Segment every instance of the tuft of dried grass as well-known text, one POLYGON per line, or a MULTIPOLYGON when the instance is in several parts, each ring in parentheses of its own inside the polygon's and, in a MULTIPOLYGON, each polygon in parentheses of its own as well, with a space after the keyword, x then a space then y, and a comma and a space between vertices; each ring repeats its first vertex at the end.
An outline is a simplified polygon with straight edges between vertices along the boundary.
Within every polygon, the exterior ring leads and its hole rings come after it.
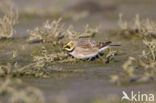
POLYGON ((99 55, 100 61, 101 61, 105 63, 110 63, 114 58, 116 54, 117 56, 118 52, 117 50, 114 50, 110 48, 109 48, 102 52, 102 55, 99 54, 98 57, 99 55))
POLYGON ((127 39, 132 38, 143 38, 152 37, 156 38, 156 22, 148 18, 146 19, 141 19, 139 15, 137 14, 132 22, 132 25, 126 21, 123 20, 123 15, 121 14, 119 14, 119 19, 118 24, 120 28, 120 30, 113 33, 113 34, 118 35, 122 36, 120 37, 129 38, 127 39))
POLYGON ((129 57, 127 61, 124 63, 122 67, 124 71, 124 73, 120 75, 112 75, 111 77, 111 81, 119 84, 123 82, 146 82, 150 81, 154 79, 156 79, 156 39, 151 38, 153 39, 150 40, 146 39, 142 41, 147 48, 141 52, 143 53, 135 58, 133 57, 129 57))
POLYGON ((19 79, 14 79, 6 78, 4 81, 0 81, 0 102, 5 103, 3 102, 8 103, 44 103, 44 100, 42 92, 37 88, 29 86, 24 85, 23 82, 19 79))
POLYGON ((75 31, 73 26, 72 25, 68 27, 70 28, 67 29, 66 36, 68 39, 76 39, 84 37, 88 38, 91 37, 91 38, 94 37, 95 37, 95 36, 99 30, 99 26, 98 26, 94 28, 91 28, 88 24, 84 27, 84 31, 83 32, 79 32, 75 31))
POLYGON ((73 70, 66 70, 63 68, 55 65, 55 64, 62 63, 72 62, 76 59, 69 59, 71 58, 67 56, 69 55, 63 52, 50 54, 49 54, 46 48, 44 47, 42 47, 42 50, 41 55, 36 55, 38 56, 33 55, 34 62, 33 62, 29 64, 23 65, 25 66, 20 66, 16 60, 16 56, 18 55, 17 51, 13 51, 12 59, 11 57, 10 60, 3 64, 0 64, 0 77, 4 77, 2 78, 9 77, 15 78, 22 77, 30 77, 45 78, 49 78, 53 76, 52 73, 55 72, 63 72, 61 73, 71 72, 75 73, 76 72, 82 72, 82 70, 81 69, 73 70))
MULTIPOLYGON (((66 62, 64 61, 68 58, 68 54, 64 53, 66 52, 61 51, 57 53, 56 52, 52 53, 48 53, 47 49, 45 48, 47 47, 42 47, 42 50, 41 55, 34 56, 36 55, 33 56, 34 62, 35 63, 34 66, 36 68, 40 68, 44 69, 42 68, 46 69, 49 68, 49 65, 53 70, 57 70, 57 67, 54 67, 53 64, 60 63, 66 62)), ((58 70, 60 69, 59 67, 58 70)))
POLYGON ((18 19, 19 15, 18 16, 18 11, 14 4, 10 2, 5 2, 0 4, 0 9, 4 10, 2 11, 4 15, 2 15, 4 16, 0 18, 0 39, 8 39, 12 38, 14 33, 15 33, 15 29, 14 28, 17 23, 18 23, 18 19))
POLYGON ((145 39, 144 41, 143 39, 143 42, 146 46, 148 49, 148 50, 143 51, 142 55, 143 53, 143 57, 148 58, 149 58, 154 61, 156 60, 156 39, 149 40, 145 39))
POLYGON ((125 71, 127 72, 125 72, 127 76, 132 77, 134 77, 135 76, 134 71, 136 67, 135 67, 134 63, 136 62, 134 57, 129 57, 127 61, 122 65, 123 70, 125 71))
POLYGON ((76 39, 82 37, 94 37, 98 31, 100 27, 92 28, 88 25, 86 25, 84 31, 82 32, 77 32, 75 31, 73 26, 69 26, 67 30, 65 29, 64 24, 61 24, 61 17, 60 19, 51 21, 51 22, 48 21, 44 23, 41 27, 37 27, 33 30, 28 30, 28 32, 30 35, 29 39, 28 40, 28 41, 33 42, 38 42, 42 41, 44 43, 51 43, 55 45, 58 44, 62 44, 60 43, 64 41, 62 40, 67 40, 76 39))
POLYGON ((61 22, 61 17, 60 19, 52 21, 53 22, 46 21, 41 27, 37 27, 33 30, 28 30, 28 32, 30 35, 29 39, 27 40, 33 42, 39 41, 43 41, 44 43, 49 42, 50 42, 54 43, 58 41, 62 38, 63 38, 64 34, 64 25, 59 23, 61 22))
POLYGON ((3 64, 0 64, 0 77, 20 77, 27 76, 31 77, 29 76, 36 77, 40 77, 45 78, 49 77, 49 73, 47 69, 43 68, 38 68, 36 67, 35 69, 34 65, 36 64, 32 63, 22 66, 20 66, 16 61, 16 59, 15 61, 17 54, 18 56, 17 52, 13 52, 12 58, 10 58, 10 59, 7 63, 3 64))

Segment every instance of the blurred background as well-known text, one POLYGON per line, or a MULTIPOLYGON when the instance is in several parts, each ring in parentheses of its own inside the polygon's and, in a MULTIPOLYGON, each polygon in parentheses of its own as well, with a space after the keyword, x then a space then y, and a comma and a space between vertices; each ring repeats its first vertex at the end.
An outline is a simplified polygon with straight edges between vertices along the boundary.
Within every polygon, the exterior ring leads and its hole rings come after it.
POLYGON ((119 12, 123 14, 123 18, 128 21, 134 19, 135 15, 139 14, 141 18, 147 18, 147 17, 155 20, 156 18, 156 12, 155 14, 156 6, 156 1, 154 0, 43 0, 16 0, 12 0, 15 4, 19 10, 20 18, 18 26, 15 28, 19 29, 17 31, 17 37, 24 37, 28 36, 26 32, 27 29, 31 29, 36 26, 41 24, 46 20, 51 20, 56 19, 60 17, 62 17, 66 24, 67 25, 73 24, 78 30, 82 27, 79 27, 86 24, 96 25, 100 25, 102 27, 101 30, 115 29, 119 28, 118 27, 119 12), (25 34, 23 35, 20 34, 25 34))

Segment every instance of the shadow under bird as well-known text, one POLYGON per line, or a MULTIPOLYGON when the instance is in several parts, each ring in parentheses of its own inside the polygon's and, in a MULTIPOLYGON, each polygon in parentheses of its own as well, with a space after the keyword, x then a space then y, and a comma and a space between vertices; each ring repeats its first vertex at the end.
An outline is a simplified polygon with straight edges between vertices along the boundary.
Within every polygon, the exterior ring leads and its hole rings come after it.
POLYGON ((72 40, 66 44, 64 45, 64 49, 68 51, 69 53, 69 54, 78 59, 87 59, 91 60, 92 58, 96 56, 104 50, 110 47, 111 46, 121 46, 119 45, 111 45, 112 42, 110 41, 104 43, 102 42, 98 42, 94 40, 87 38, 81 38, 73 40, 72 40))

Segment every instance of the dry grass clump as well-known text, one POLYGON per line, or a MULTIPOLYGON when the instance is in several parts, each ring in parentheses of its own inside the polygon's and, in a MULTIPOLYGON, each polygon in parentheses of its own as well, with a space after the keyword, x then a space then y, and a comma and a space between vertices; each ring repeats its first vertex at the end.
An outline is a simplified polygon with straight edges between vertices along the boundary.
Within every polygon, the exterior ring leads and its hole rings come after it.
MULTIPOLYGON (((35 56, 35 55, 33 56, 34 60, 33 67, 33 71, 31 71, 31 75, 32 73, 35 74, 35 77, 48 78, 52 77, 54 76, 50 73, 58 72, 65 73, 81 73, 84 71, 81 69, 66 69, 61 66, 57 66, 56 64, 62 63, 66 64, 64 63, 73 63, 77 61, 75 59, 68 56, 68 54, 62 51, 63 52, 53 53, 48 53, 47 49, 44 47, 42 47, 42 55, 35 56), (40 71, 37 73, 37 77, 36 75, 36 71, 40 71), (38 75, 41 74, 40 76, 38 75)), ((27 69, 26 69, 26 70, 30 71, 27 69)))
POLYGON ((43 67, 46 65, 44 64, 51 63, 55 63, 57 60, 58 62, 67 58, 68 54, 66 54, 66 53, 62 51, 61 53, 61 51, 57 53, 49 54, 46 48, 44 47, 42 47, 42 55, 38 56, 33 56, 34 58, 34 60, 36 63, 37 68, 39 65, 39 67, 43 67))
POLYGON ((122 15, 120 15, 120 19, 119 23, 120 25, 121 31, 119 34, 121 35, 129 38, 130 36, 137 37, 135 36, 139 37, 144 38, 143 43, 146 48, 143 51, 142 49, 142 54, 137 56, 138 57, 129 57, 127 61, 124 63, 122 67, 124 71, 125 72, 118 75, 112 75, 111 77, 111 81, 119 84, 126 81, 127 82, 146 82, 151 80, 156 79, 156 23, 153 21, 149 19, 144 20, 140 20, 140 18, 138 14, 135 19, 134 25, 135 26, 131 27, 126 22, 122 20, 122 15))
POLYGON ((16 7, 11 3, 9 2, 10 3, 5 2, 7 3, 1 3, 0 5, 0 9, 4 10, 2 11, 4 15, 2 15, 4 16, 0 18, 0 39, 8 39, 12 38, 14 33, 15 33, 15 29, 14 28, 18 21, 18 11, 16 7))
POLYGON ((63 41, 62 39, 68 40, 71 39, 75 39, 81 37, 89 37, 96 36, 94 35, 98 32, 98 28, 97 26, 94 30, 94 28, 90 28, 89 25, 86 25, 85 30, 82 32, 76 32, 73 28, 73 26, 71 26, 66 30, 63 23, 62 25, 61 23, 61 19, 57 19, 59 20, 54 20, 51 22, 48 21, 44 23, 41 27, 37 27, 33 30, 28 30, 28 32, 30 35, 29 39, 28 40, 28 41, 33 42, 37 42, 42 41, 44 43, 51 43, 57 45, 55 44, 60 44, 61 40, 63 41))
POLYGON ((115 55, 118 55, 118 51, 116 50, 114 50, 109 48, 102 52, 102 55, 99 55, 100 61, 101 59, 104 63, 108 63, 114 59, 115 55))
POLYGON ((123 20, 123 15, 121 14, 119 15, 119 19, 118 23, 120 28, 120 30, 113 33, 113 34, 118 35, 122 36, 120 37, 129 38, 127 39, 131 38, 132 39, 137 37, 140 38, 148 37, 152 37, 156 38, 156 22, 155 22, 148 18, 146 19, 141 19, 139 15, 136 15, 135 19, 134 17, 134 20, 131 25, 126 21, 123 20))
POLYGON ((24 85, 20 79, 12 79, 8 78, 2 81, 0 81, 0 102, 3 103, 44 103, 44 100, 42 92, 38 89, 34 87, 24 85))
POLYGON ((18 72, 16 70, 17 66, 17 62, 13 60, 15 59, 17 55, 17 51, 13 51, 12 56, 8 62, 9 63, 1 64, 0 65, 0 77, 6 77, 11 75, 15 75, 13 74, 17 75, 19 74, 15 74, 18 72))
POLYGON ((50 42, 54 43, 54 44, 62 38, 63 38, 64 34, 64 25, 62 24, 60 24, 61 19, 57 19, 59 20, 55 20, 51 22, 47 21, 40 27, 37 27, 33 30, 28 30, 29 35, 30 33, 29 41, 35 42, 36 41, 50 42))
POLYGON ((25 66, 20 66, 16 60, 16 56, 19 54, 17 52, 13 52, 13 55, 7 63, 0 64, 0 77, 4 77, 2 78, 9 77, 15 78, 22 77, 30 77, 45 78, 49 78, 53 76, 52 73, 57 72, 64 72, 62 73, 70 72, 74 72, 72 73, 78 72, 82 72, 82 70, 81 69, 73 70, 66 70, 63 68, 55 65, 59 63, 73 62, 76 60, 69 57, 68 58, 68 54, 63 52, 57 53, 56 52, 52 54, 51 52, 50 55, 45 47, 42 47, 42 50, 41 55, 33 56, 34 62, 33 62, 29 64, 23 65, 25 66))
POLYGON ((148 58, 150 58, 150 60, 155 61, 156 59, 156 39, 148 40, 146 39, 143 41, 144 43, 148 49, 148 50, 143 51, 143 57, 148 58))
POLYGON ((44 68, 35 68, 34 66, 35 64, 33 63, 20 67, 19 66, 17 63, 14 64, 8 63, 5 65, 0 65, 0 77, 9 77, 7 76, 15 78, 13 77, 25 77, 23 76, 32 77, 37 77, 48 78, 49 76, 48 70, 44 68))
POLYGON ((35 65, 36 64, 32 63, 22 66, 20 66, 16 61, 16 59, 15 61, 17 54, 18 56, 17 52, 13 52, 13 54, 9 61, 7 63, 1 64, 0 65, 0 77, 22 77, 26 76, 33 77, 40 77, 45 78, 49 77, 49 73, 47 69, 43 68, 39 68, 35 67, 35 65))
POLYGON ((42 47, 41 55, 33 55, 34 63, 34 68, 40 69, 39 68, 42 70, 44 70, 48 69, 46 70, 50 69, 48 70, 58 71, 62 70, 62 68, 55 66, 54 65, 54 64, 59 63, 63 63, 67 60, 68 56, 68 54, 62 51, 61 51, 57 53, 58 52, 49 53, 49 51, 45 48, 47 47, 42 47))
POLYGON ((70 39, 76 39, 84 37, 94 37, 97 33, 99 30, 99 26, 95 27, 97 28, 91 28, 88 24, 84 27, 84 31, 83 32, 79 32, 75 31, 73 26, 72 25, 68 28, 66 33, 66 37, 70 39))
POLYGON ((120 75, 115 75, 111 76, 112 82, 114 82, 118 83, 127 81, 130 82, 146 82, 151 80, 156 79, 156 39, 146 40, 148 39, 144 40, 143 41, 144 44, 147 48, 146 49, 142 51, 142 54, 135 58, 133 57, 129 57, 127 61, 124 63, 122 67, 123 67, 124 73, 120 75))
POLYGON ((11 64, 9 63, 6 65, 0 65, 0 76, 5 76, 11 73, 11 64))

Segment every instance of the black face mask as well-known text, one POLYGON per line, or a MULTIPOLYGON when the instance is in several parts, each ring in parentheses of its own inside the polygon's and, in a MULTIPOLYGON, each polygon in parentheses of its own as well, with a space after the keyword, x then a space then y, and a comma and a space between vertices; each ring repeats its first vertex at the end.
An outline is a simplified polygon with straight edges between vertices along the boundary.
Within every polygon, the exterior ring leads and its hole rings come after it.
POLYGON ((66 48, 70 49, 70 46, 66 46, 66 48))
MULTIPOLYGON (((70 46, 66 46, 66 48, 70 49, 70 46)), ((68 52, 72 52, 74 49, 74 48, 70 51, 68 52)))

